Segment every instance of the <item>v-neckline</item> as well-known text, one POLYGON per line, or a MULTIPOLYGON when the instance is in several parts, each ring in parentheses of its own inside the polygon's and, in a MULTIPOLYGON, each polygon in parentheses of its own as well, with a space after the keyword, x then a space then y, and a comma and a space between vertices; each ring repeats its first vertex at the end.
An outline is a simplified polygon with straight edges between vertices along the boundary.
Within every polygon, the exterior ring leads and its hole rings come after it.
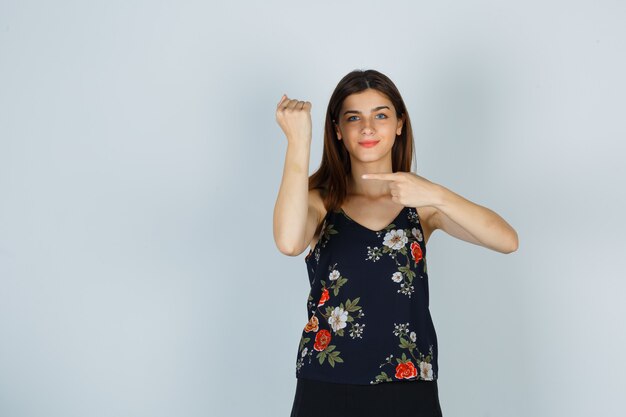
POLYGON ((380 233, 387 229, 391 225, 396 223, 400 216, 404 213, 407 208, 408 207, 404 206, 402 208, 392 220, 385 227, 379 230, 374 230, 367 227, 358 222, 349 216, 342 207, 340 207, 340 211, 346 218, 354 223, 358 226, 370 232, 375 233, 380 233))

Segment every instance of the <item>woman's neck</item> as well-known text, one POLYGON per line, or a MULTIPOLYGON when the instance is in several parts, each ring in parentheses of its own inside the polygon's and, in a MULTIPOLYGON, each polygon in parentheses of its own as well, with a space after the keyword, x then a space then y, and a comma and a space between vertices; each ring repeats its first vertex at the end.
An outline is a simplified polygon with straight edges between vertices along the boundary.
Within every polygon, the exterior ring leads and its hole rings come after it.
POLYGON ((384 181, 376 179, 365 179, 361 178, 361 175, 367 173, 392 173, 391 166, 386 169, 375 170, 369 169, 353 169, 351 175, 348 176, 348 187, 347 194, 362 197, 373 200, 384 198, 390 196, 389 181, 384 181))

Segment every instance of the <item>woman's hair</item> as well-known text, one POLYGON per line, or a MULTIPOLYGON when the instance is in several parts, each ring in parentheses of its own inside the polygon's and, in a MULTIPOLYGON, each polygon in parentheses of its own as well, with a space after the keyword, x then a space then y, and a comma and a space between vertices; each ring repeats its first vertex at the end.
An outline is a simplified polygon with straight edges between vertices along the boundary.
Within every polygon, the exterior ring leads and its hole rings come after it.
MULTIPOLYGON (((412 159, 414 155, 414 143, 410 119, 403 100, 395 84, 385 75, 373 69, 367 70, 354 70, 343 77, 336 87, 330 98, 325 118, 323 155, 319 169, 309 177, 309 190, 319 189, 327 210, 338 210, 347 195, 348 176, 351 171, 350 157, 342 141, 338 140, 334 126, 334 122, 339 120, 339 113, 346 97, 352 94, 358 93, 368 89, 374 89, 385 95, 394 105, 398 119, 404 118, 401 134, 397 135, 392 150, 392 172, 410 172, 412 159)), ((315 233, 316 237, 323 224, 319 224, 315 233)))

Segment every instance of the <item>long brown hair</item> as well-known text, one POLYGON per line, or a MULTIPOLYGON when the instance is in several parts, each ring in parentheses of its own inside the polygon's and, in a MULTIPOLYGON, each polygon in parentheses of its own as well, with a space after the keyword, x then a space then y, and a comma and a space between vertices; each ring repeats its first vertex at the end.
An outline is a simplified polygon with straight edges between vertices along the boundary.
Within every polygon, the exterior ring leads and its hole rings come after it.
MULTIPOLYGON (((401 135, 397 135, 392 150, 392 172, 410 172, 412 160, 414 156, 414 141, 410 119, 403 100, 395 84, 385 75, 373 69, 367 70, 353 70, 341 79, 332 94, 328 105, 325 118, 323 155, 320 166, 309 178, 309 190, 319 189, 327 211, 339 209, 347 195, 348 176, 351 171, 350 157, 342 141, 338 140, 334 126, 334 122, 339 120, 339 113, 346 97, 352 94, 358 93, 368 89, 374 89, 387 96, 394 106, 396 111, 396 117, 404 119, 401 135)), ((315 232, 315 237, 319 234, 322 224, 319 224, 315 232)))

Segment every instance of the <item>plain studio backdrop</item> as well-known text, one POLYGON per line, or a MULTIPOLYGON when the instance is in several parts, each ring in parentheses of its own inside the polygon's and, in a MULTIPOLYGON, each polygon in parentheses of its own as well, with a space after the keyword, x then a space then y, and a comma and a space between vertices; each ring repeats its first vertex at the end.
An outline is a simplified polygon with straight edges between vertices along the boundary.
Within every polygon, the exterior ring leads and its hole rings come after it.
POLYGON ((625 186, 626 7, 623 1, 299 1, 227 2, 176 1, 1 1, 0 6, 0 415, 4 417, 235 416, 287 416, 293 402, 297 349, 306 314, 308 287, 304 255, 290 257, 280 254, 273 241, 272 216, 283 170, 287 142, 274 117, 281 94, 312 102, 313 135, 310 174, 320 165, 325 108, 337 82, 352 69, 377 69, 395 81, 407 105, 415 133, 417 173, 501 214, 519 233, 519 250, 507 256, 436 231, 429 243, 430 306, 440 343, 440 399, 445 417, 550 417, 625 416, 626 326, 624 239, 625 186))

